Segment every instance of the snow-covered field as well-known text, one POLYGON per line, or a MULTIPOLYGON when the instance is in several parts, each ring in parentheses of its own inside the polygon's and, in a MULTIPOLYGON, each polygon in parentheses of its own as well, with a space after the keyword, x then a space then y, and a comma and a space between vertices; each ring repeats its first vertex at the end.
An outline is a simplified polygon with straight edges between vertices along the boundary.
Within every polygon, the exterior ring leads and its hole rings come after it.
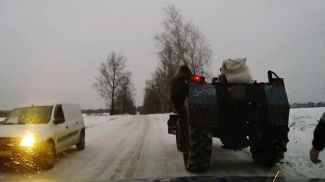
MULTIPOLYGON (((323 163, 316 165, 310 162, 309 155, 309 151, 312 146, 313 132, 316 126, 318 121, 322 115, 325 110, 325 108, 300 108, 296 109, 290 109, 290 116, 289 125, 290 129, 289 134, 289 142, 287 146, 288 150, 285 156, 284 162, 281 166, 287 171, 295 171, 299 174, 310 177, 320 177, 325 178, 325 167, 323 163)), ((325 163, 325 152, 320 154, 320 159, 325 163)), ((288 173, 289 175, 292 173, 288 173)), ((294 175, 291 177, 295 177, 294 175)))
MULTIPOLYGON (((110 181, 118 179, 148 178, 185 176, 194 175, 187 172, 184 168, 182 154, 177 151, 175 143, 175 136, 167 134, 167 127, 166 122, 168 118, 168 114, 110 116, 106 114, 102 116, 94 115, 84 115, 86 127, 86 150, 79 152, 72 148, 62 154, 59 155, 54 168, 48 171, 32 172, 21 171, 14 168, 4 168, 0 169, 0 181, 24 181, 28 180, 35 181, 88 181, 92 180, 99 181, 110 181)), ((290 126, 288 150, 282 163, 270 169, 266 169, 255 165, 252 159, 248 148, 238 151, 232 151, 221 148, 222 145, 217 137, 213 142, 213 149, 210 167, 207 172, 198 175, 221 176, 274 176, 278 170, 281 176, 295 179, 298 178, 313 178, 318 177, 325 178, 325 168, 324 164, 313 165, 309 159, 309 151, 314 129, 321 115, 325 108, 312 108, 310 109, 291 109, 290 114, 290 126)), ((325 162, 325 152, 320 155, 321 160, 325 162)))

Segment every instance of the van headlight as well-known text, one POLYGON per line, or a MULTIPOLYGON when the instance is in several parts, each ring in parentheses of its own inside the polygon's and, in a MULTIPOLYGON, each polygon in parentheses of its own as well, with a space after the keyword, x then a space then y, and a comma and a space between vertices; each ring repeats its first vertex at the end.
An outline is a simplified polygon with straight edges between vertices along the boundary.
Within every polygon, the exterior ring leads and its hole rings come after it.
POLYGON ((33 146, 34 142, 35 142, 35 138, 33 134, 31 133, 27 135, 23 137, 23 138, 20 143, 20 146, 29 147, 33 146))

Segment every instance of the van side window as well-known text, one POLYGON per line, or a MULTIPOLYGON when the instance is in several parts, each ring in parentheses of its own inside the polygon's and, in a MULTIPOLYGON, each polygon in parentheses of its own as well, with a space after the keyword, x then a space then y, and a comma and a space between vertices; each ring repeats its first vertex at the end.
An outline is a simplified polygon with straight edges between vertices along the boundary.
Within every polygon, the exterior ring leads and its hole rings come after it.
POLYGON ((63 119, 61 120, 65 121, 64 114, 62 108, 61 104, 60 106, 59 104, 56 108, 55 115, 54 114, 55 119, 63 119))

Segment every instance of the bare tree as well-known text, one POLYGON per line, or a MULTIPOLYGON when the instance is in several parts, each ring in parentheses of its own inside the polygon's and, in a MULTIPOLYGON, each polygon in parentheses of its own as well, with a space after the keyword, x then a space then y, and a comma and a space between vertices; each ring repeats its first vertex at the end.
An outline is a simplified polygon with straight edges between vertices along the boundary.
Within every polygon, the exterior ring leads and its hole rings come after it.
POLYGON ((119 110, 120 113, 124 114, 126 113, 133 114, 136 112, 136 108, 134 102, 134 91, 135 89, 130 77, 131 77, 131 72, 125 72, 121 82, 121 85, 118 90, 117 95, 116 101, 116 105, 119 110))
POLYGON ((200 32, 197 27, 196 27, 192 25, 189 30, 189 36, 187 42, 187 50, 184 54, 185 59, 187 64, 193 73, 196 73, 210 77, 210 73, 208 69, 209 65, 210 59, 212 52, 209 47, 205 41, 204 37, 200 32))
POLYGON ((110 105, 111 109, 110 113, 111 115, 115 114, 115 104, 116 92, 117 90, 120 86, 124 77, 125 73, 124 73, 126 58, 120 54, 118 55, 114 52, 112 52, 107 58, 105 62, 101 63, 100 67, 99 68, 99 75, 95 77, 96 81, 93 85, 94 89, 96 89, 100 96, 106 99, 107 104, 110 105))
POLYGON ((179 66, 183 64, 187 65, 193 73, 201 74, 207 77, 210 77, 209 67, 210 59, 212 52, 206 42, 204 37, 196 26, 194 26, 192 22, 185 22, 179 10, 174 5, 170 5, 164 8, 166 15, 166 19, 163 21, 164 29, 161 33, 155 36, 158 49, 158 56, 160 60, 159 66, 154 73, 151 79, 147 81, 145 92, 144 105, 143 109, 150 112, 148 113, 157 112, 169 112, 172 110, 170 98, 170 90, 171 80, 179 66), (158 106, 154 106, 155 103, 158 106))
POLYGON ((144 98, 143 107, 143 112, 147 114, 156 113, 161 112, 161 96, 160 98, 158 86, 155 82, 155 80, 147 80, 146 83, 144 98))
POLYGON ((155 37, 159 49, 158 54, 162 64, 169 65, 165 68, 171 69, 167 71, 174 73, 177 67, 183 64, 187 64, 193 73, 198 73, 202 74, 209 75, 209 64, 212 51, 210 50, 209 46, 206 42, 204 37, 196 26, 194 26, 192 22, 185 22, 179 10, 173 5, 169 5, 164 9, 167 16, 163 23, 164 27, 164 31, 156 36, 155 37))

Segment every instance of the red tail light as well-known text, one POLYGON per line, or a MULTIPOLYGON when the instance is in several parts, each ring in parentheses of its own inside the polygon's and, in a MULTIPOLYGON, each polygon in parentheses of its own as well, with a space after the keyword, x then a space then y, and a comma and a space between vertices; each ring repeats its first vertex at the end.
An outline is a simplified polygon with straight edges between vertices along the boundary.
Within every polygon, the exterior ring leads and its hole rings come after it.
POLYGON ((203 82, 203 77, 199 75, 193 75, 191 80, 195 82, 199 83, 203 82))

